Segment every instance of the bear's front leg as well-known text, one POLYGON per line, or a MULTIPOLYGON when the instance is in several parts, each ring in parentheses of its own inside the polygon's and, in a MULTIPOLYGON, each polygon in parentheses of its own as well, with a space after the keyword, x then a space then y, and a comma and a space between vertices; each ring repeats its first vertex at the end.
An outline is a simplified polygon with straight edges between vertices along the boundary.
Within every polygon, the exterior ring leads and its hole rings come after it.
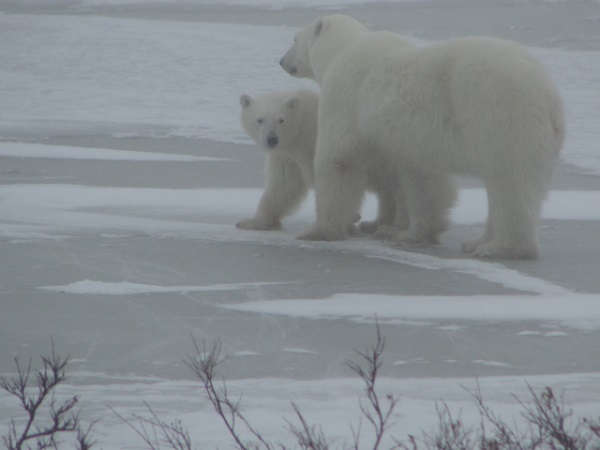
POLYGON ((317 241, 334 241, 346 239, 355 230, 354 224, 357 220, 357 213, 360 209, 366 186, 367 168, 362 167, 351 159, 336 158, 332 159, 325 158, 315 160, 315 194, 317 218, 314 226, 310 231, 299 236, 297 239, 317 241))

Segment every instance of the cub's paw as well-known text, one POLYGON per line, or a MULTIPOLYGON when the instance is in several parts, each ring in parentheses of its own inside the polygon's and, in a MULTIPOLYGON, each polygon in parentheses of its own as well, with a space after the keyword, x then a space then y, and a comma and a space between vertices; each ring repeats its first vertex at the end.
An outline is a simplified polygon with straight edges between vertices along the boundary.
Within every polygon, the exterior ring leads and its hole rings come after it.
POLYGON ((236 224, 236 228, 240 229, 251 230, 262 230, 266 231, 271 230, 281 230, 281 222, 266 221, 258 220, 254 218, 250 218, 248 219, 244 219, 240 221, 236 224))

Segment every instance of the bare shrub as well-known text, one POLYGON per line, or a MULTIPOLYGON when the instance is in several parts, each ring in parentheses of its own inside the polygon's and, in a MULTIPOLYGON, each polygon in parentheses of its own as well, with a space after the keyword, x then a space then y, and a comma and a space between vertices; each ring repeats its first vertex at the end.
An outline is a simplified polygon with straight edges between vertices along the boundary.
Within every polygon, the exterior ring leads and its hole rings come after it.
POLYGON ((215 368, 225 360, 221 357, 221 343, 217 339, 210 347, 204 342, 200 345, 194 340, 195 353, 189 356, 187 364, 196 376, 203 383, 204 390, 215 411, 223 422, 238 448, 242 450, 273 450, 275 446, 250 424, 240 409, 241 397, 234 400, 230 398, 224 378, 218 386, 215 377, 215 368), (239 423, 254 437, 255 441, 245 441, 242 436, 238 427, 239 423))
POLYGON ((556 396, 551 387, 545 387, 539 395, 528 385, 531 398, 527 403, 514 396, 522 408, 521 416, 524 420, 524 427, 523 431, 515 424, 508 424, 485 403, 479 385, 475 391, 466 391, 471 395, 480 415, 480 430, 467 429, 461 421, 453 418, 447 405, 438 408, 438 423, 436 432, 432 434, 423 433, 421 440, 409 435, 409 444, 399 443, 399 448, 417 450, 422 448, 428 450, 596 450, 600 450, 600 429, 599 422, 587 418, 575 419, 572 410, 565 409, 563 399, 556 396))
POLYGON ((32 363, 30 359, 26 367, 22 366, 18 358, 15 358, 16 376, 10 378, 0 377, 0 388, 16 398, 26 418, 23 426, 18 425, 14 418, 10 422, 7 433, 1 437, 6 450, 18 450, 35 448, 39 450, 58 448, 58 436, 64 434, 74 434, 75 448, 82 450, 89 450, 94 444, 90 437, 92 424, 86 429, 82 428, 79 412, 76 407, 78 403, 78 396, 72 396, 61 402, 57 402, 55 395, 56 388, 66 379, 65 370, 70 358, 61 359, 56 353, 52 342, 51 356, 42 358, 42 369, 32 371, 32 363))
MULTIPOLYGON (((382 355, 385 348, 385 339, 382 337, 380 328, 378 323, 376 323, 376 342, 364 352, 356 351, 362 361, 363 365, 353 361, 349 361, 345 364, 363 380, 365 394, 368 402, 360 401, 360 409, 362 414, 371 425, 374 431, 375 437, 371 449, 377 450, 386 434, 393 413, 398 403, 399 399, 391 394, 387 394, 382 402, 375 388, 378 374, 382 364, 382 355)), ((353 448, 358 450, 358 443, 361 432, 353 433, 353 448)))
POLYGON ((144 403, 151 417, 146 417, 139 415, 134 415, 132 419, 127 419, 111 408, 112 412, 133 430, 145 443, 149 449, 161 450, 163 444, 172 449, 179 450, 192 450, 193 448, 189 433, 183 426, 180 420, 176 419, 171 422, 167 422, 161 419, 155 411, 146 403, 144 403))
MULTIPOLYGON (((531 399, 527 404, 515 397, 521 406, 525 429, 521 431, 516 424, 508 424, 485 404, 479 385, 475 391, 466 391, 471 395, 480 415, 480 426, 466 426, 460 417, 456 418, 446 403, 436 404, 438 422, 435 430, 431 432, 420 431, 420 436, 410 434, 405 442, 390 436, 392 443, 388 450, 600 450, 600 421, 587 419, 574 420, 572 411, 565 409, 562 398, 557 398, 552 389, 547 386, 539 395, 529 386, 531 399)), ((327 437, 321 428, 309 422, 296 404, 292 403, 296 423, 286 419, 288 430, 295 439, 293 447, 269 440, 250 423, 241 410, 241 397, 231 398, 224 378, 216 379, 217 368, 225 360, 221 355, 221 343, 217 340, 210 344, 193 340, 195 352, 188 357, 187 364, 202 384, 203 389, 215 412, 224 424, 237 450, 289 450, 297 448, 304 450, 329 450, 333 445, 333 440, 327 437)), ((399 398, 391 394, 380 396, 375 388, 382 364, 382 355, 385 348, 385 341, 377 323, 375 343, 364 351, 357 351, 358 361, 347 361, 347 366, 363 381, 365 398, 359 401, 361 416, 373 429, 373 438, 364 444, 361 438, 361 426, 350 426, 350 439, 339 448, 346 450, 370 449, 379 450, 391 427, 393 414, 399 402, 399 398)), ((190 438, 179 422, 165 423, 146 405, 151 414, 150 418, 137 417, 138 427, 129 423, 143 439, 151 450, 159 450, 162 443, 175 450, 191 450, 190 438)))
MULTIPOLYGON (((288 450, 287 445, 277 442, 272 442, 252 425, 241 410, 241 397, 231 398, 225 379, 216 379, 216 369, 225 360, 221 355, 221 343, 217 340, 210 344, 204 342, 200 344, 193 339, 195 352, 188 357, 186 363, 201 382, 205 393, 215 412, 224 424, 236 447, 240 450, 288 450), (243 435, 249 435, 251 439, 245 439, 243 435)), ((382 364, 381 357, 386 343, 377 325, 377 335, 375 344, 363 352, 357 352, 361 359, 360 363, 348 361, 347 366, 363 380, 366 400, 359 403, 361 413, 374 430, 374 440, 368 447, 378 450, 388 427, 398 399, 389 393, 382 400, 375 389, 377 377, 382 364)), ((133 421, 116 414, 136 432, 151 450, 159 450, 161 445, 176 450, 192 450, 192 445, 188 434, 179 423, 167 423, 161 420, 147 404, 150 417, 134 416, 133 421)), ((294 448, 305 450, 329 450, 332 440, 326 437, 322 429, 309 422, 296 404, 292 403, 296 421, 287 420, 287 429, 295 440, 294 448)), ((349 444, 344 444, 344 448, 358 450, 361 431, 360 427, 350 427, 352 438, 349 444)))
MULTIPOLYGON (((379 450, 388 436, 391 450, 600 450, 600 419, 576 418, 572 410, 565 408, 562 396, 557 396, 550 386, 537 393, 529 386, 530 399, 527 403, 514 396, 521 407, 522 429, 515 423, 508 424, 485 403, 479 384, 475 390, 466 390, 471 396, 480 416, 480 426, 466 426, 460 417, 456 418, 446 403, 436 404, 438 422, 434 431, 408 435, 406 442, 388 435, 393 416, 400 399, 390 393, 382 397, 378 393, 376 387, 386 342, 377 323, 375 343, 362 352, 358 351, 359 361, 347 361, 347 366, 363 381, 365 397, 359 401, 361 416, 372 428, 373 436, 369 439, 361 439, 361 422, 358 427, 348 426, 350 439, 337 448, 344 450, 379 450)), ((77 406, 78 399, 75 395, 57 403, 55 396, 56 387, 65 380, 65 370, 70 358, 63 359, 56 355, 53 344, 50 357, 42 357, 42 369, 33 371, 30 363, 24 368, 16 358, 17 375, 12 378, 0 378, 0 388, 17 399, 25 416, 22 427, 13 419, 2 441, 7 450, 38 449, 59 449, 58 435, 71 434, 76 449, 87 450, 94 445, 90 438, 91 425, 86 429, 82 428, 77 406)), ((333 447, 333 440, 327 437, 321 428, 309 422, 296 404, 291 403, 296 419, 287 421, 287 429, 295 440, 292 447, 270 440, 254 427, 241 411, 241 395, 232 399, 224 379, 216 376, 217 369, 224 359, 221 355, 221 343, 217 340, 210 344, 193 340, 195 352, 187 357, 186 363, 201 383, 204 393, 229 434, 237 450, 328 450, 333 447)), ((146 402, 147 416, 135 415, 130 420, 111 410, 141 438, 150 450, 166 448, 177 450, 193 450, 192 441, 187 430, 179 420, 165 421, 146 402)))

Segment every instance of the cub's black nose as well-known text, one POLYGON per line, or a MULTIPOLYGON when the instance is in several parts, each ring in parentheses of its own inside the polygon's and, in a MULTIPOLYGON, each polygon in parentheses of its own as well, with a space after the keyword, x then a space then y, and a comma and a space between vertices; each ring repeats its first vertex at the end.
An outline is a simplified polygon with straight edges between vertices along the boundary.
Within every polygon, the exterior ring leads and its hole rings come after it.
POLYGON ((275 136, 269 136, 267 139, 267 144, 270 148, 274 148, 278 143, 278 138, 275 136))

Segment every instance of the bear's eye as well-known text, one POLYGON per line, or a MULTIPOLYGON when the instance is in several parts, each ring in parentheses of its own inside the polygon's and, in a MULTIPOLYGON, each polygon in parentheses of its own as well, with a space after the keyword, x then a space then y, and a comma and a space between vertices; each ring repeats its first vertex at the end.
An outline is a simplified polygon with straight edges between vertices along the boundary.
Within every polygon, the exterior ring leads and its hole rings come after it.
POLYGON ((256 121, 258 124, 262 124, 264 121, 264 119, 263 118, 260 118, 256 119, 256 121))
POLYGON ((282 118, 281 118, 278 120, 279 124, 280 124, 284 123, 284 119, 282 118))

